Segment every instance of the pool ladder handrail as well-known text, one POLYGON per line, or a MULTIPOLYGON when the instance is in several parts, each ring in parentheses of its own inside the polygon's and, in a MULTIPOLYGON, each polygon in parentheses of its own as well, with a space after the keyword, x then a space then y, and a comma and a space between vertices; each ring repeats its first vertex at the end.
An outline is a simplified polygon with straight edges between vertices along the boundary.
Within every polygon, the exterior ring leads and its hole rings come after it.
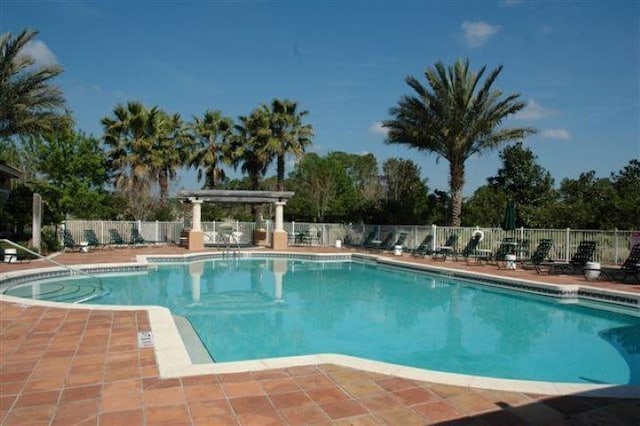
MULTIPOLYGON (((69 275, 72 276, 78 274, 94 279, 98 282, 98 286, 99 292, 92 296, 89 296, 77 301, 71 303, 80 303, 88 301, 101 296, 106 293, 102 280, 97 276, 89 273, 78 268, 79 269, 72 268, 67 265, 58 262, 42 255, 21 245, 7 239, 0 239, 0 242, 8 244, 16 248, 24 251, 36 257, 60 267, 69 271, 69 275)), ((11 289, 23 283, 16 283, 16 284, 9 286, 2 291, 4 295, 11 289)))

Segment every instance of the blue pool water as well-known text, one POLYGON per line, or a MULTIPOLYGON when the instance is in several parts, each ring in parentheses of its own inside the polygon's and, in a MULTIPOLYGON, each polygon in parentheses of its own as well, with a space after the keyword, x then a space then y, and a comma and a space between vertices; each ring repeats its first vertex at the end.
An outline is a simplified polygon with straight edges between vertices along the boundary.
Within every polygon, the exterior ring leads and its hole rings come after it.
POLYGON ((355 262, 320 262, 278 259, 225 259, 162 266, 145 274, 103 277, 104 285, 111 289, 110 294, 89 303, 133 305, 162 305, 189 319, 213 358, 218 362, 321 353, 337 353, 433 370, 502 378, 563 382, 640 384, 640 318, 574 304, 563 304, 552 298, 537 297, 430 274, 355 262))

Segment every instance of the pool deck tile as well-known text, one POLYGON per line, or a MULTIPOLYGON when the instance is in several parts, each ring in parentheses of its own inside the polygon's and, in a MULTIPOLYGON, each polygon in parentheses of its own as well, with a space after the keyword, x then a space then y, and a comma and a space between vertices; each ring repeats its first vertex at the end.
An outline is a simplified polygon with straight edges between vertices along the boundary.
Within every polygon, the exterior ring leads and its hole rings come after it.
MULTIPOLYGON (((0 425, 63 425, 73 424, 100 425, 207 424, 228 425, 384 425, 467 424, 471 425, 528 424, 640 424, 640 399, 593 398, 582 396, 551 396, 478 389, 413 380, 331 364, 277 368, 264 371, 204 375, 166 379, 160 378, 153 348, 137 348, 137 332, 151 329, 147 310, 120 311, 47 307, 0 301, 0 425)), ((56 259, 70 263, 134 261, 136 253, 185 253, 184 249, 172 247, 147 249, 99 250, 87 254, 66 253, 56 259)), ((624 285, 625 291, 640 291, 640 286, 624 285)), ((5 272, 14 265, 1 265, 0 273, 5 272)), ((35 261, 28 266, 37 267, 35 261)))

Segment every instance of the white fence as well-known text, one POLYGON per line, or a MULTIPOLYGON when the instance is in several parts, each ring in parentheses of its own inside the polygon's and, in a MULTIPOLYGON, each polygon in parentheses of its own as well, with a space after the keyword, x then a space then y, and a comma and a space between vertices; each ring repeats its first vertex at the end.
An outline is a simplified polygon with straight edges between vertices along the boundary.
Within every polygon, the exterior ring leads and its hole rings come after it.
MULTIPOLYGON (((323 246, 333 246, 337 240, 357 245, 362 243, 369 233, 374 232, 379 241, 392 232, 396 239, 401 232, 408 234, 404 246, 410 248, 418 246, 428 234, 434 235, 434 245, 443 245, 448 238, 454 234, 458 236, 457 249, 461 251, 477 230, 483 231, 484 237, 480 245, 481 249, 495 250, 504 237, 514 237, 522 243, 524 257, 528 256, 537 246, 541 239, 552 239, 554 243, 549 257, 556 260, 569 260, 582 240, 594 240, 597 244, 594 260, 608 264, 622 263, 627 257, 631 246, 634 242, 640 242, 640 231, 551 229, 534 229, 520 228, 513 231, 505 231, 499 228, 455 227, 444 227, 436 226, 340 224, 287 222, 284 226, 290 237, 288 242, 292 245, 302 243, 323 246), (297 239, 296 235, 312 235, 311 239, 297 239)), ((110 230, 114 229, 120 234, 125 242, 130 242, 132 229, 137 229, 147 242, 163 244, 178 244, 184 227, 183 222, 103 221, 67 221, 65 225, 73 237, 75 241, 84 241, 84 230, 93 230, 101 244, 110 244, 110 230)), ((218 229, 221 224, 231 225, 237 233, 240 245, 251 245, 253 231, 257 226, 252 222, 202 222, 202 228, 205 233, 205 244, 211 245, 226 243, 218 229)), ((266 225, 269 245, 274 223, 267 220, 266 225)))

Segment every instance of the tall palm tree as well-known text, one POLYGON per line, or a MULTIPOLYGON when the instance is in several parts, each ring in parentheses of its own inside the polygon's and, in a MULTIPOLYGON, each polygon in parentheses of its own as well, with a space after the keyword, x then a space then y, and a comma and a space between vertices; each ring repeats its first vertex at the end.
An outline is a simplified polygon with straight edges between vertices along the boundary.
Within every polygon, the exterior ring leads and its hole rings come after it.
POLYGON ((230 118, 222 116, 221 111, 206 111, 202 118, 196 116, 191 126, 196 145, 195 150, 190 160, 190 166, 198 168, 198 181, 205 177, 204 188, 214 189, 221 180, 224 180, 225 174, 221 166, 224 163, 230 164, 230 159, 229 146, 234 127, 233 120, 230 118))
MULTIPOLYGON (((165 205, 168 201, 169 195, 169 183, 171 179, 175 179, 177 173, 177 169, 189 163, 189 153, 193 146, 193 140, 192 135, 188 132, 188 128, 179 114, 169 115, 161 111, 158 113, 158 130, 156 134, 150 134, 149 137, 155 139, 151 152, 152 174, 157 175, 160 191, 160 202, 165 205)), ((156 120, 153 116, 149 119, 156 120)))
POLYGON ((161 131, 162 113, 156 108, 148 109, 139 102, 129 102, 126 106, 119 105, 114 109, 112 117, 104 117, 101 121, 104 131, 104 141, 108 148, 107 153, 110 168, 113 174, 115 187, 127 195, 134 214, 138 218, 146 213, 147 202, 140 206, 139 200, 150 200, 151 187, 157 176, 157 170, 154 166, 154 157, 153 146, 161 131))
POLYGON ((271 110, 266 106, 261 107, 265 112, 270 114, 272 137, 268 140, 265 148, 269 151, 276 157, 277 175, 277 190, 284 191, 285 167, 286 155, 292 154, 296 157, 300 158, 304 154, 307 147, 312 143, 313 131, 313 127, 309 124, 303 124, 303 119, 308 113, 308 111, 298 111, 297 101, 274 99, 271 104, 271 110))
POLYGON ((35 136, 59 130, 68 127, 72 121, 69 115, 64 111, 65 101, 62 91, 50 82, 62 72, 62 68, 56 65, 41 66, 35 67, 35 59, 24 52, 25 46, 34 39, 38 32, 34 30, 26 29, 14 37, 9 33, 0 34, 0 139, 9 138, 17 135, 26 136, 30 135, 35 136))
POLYGON ((487 67, 482 67, 478 73, 470 72, 468 60, 458 60, 453 66, 445 67, 440 61, 424 73, 431 90, 422 85, 417 79, 411 76, 406 78, 406 82, 416 93, 412 96, 406 95, 389 111, 392 119, 384 121, 383 126, 389 129, 386 143, 407 145, 411 148, 436 154, 446 159, 449 163, 451 199, 450 222, 453 226, 459 226, 465 173, 465 163, 472 155, 495 149, 505 142, 522 139, 528 135, 537 132, 532 128, 507 128, 501 127, 503 120, 521 110, 526 104, 518 100, 520 94, 513 94, 503 97, 501 90, 491 88, 502 69, 502 65, 490 72, 482 84, 481 79, 487 67))
POLYGON ((268 112, 261 108, 255 110, 248 116, 239 116, 239 122, 235 127, 236 132, 232 141, 233 163, 235 168, 240 164, 241 171, 249 176, 252 190, 259 190, 260 177, 265 175, 272 159, 270 152, 265 148, 272 137, 270 125, 270 116, 268 112))
MULTIPOLYGON (((252 112, 249 116, 239 116, 239 122, 235 127, 236 131, 231 144, 232 160, 234 167, 240 165, 241 171, 249 176, 252 190, 259 190, 260 186, 260 178, 265 175, 268 168, 271 162, 272 156, 264 147, 272 137, 270 125, 270 114, 260 107, 252 112)), ((253 216, 257 223, 260 219, 261 206, 255 204, 251 206, 253 216)))

